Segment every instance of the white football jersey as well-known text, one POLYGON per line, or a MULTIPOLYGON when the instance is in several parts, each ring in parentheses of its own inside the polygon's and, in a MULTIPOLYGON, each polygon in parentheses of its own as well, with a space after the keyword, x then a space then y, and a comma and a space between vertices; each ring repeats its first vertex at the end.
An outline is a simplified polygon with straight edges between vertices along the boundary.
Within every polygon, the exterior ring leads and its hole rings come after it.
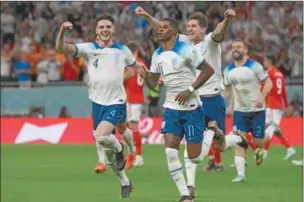
POLYGON ((184 42, 177 40, 174 48, 168 51, 164 51, 162 47, 157 48, 153 55, 150 69, 151 73, 157 74, 161 74, 163 78, 164 85, 166 89, 166 97, 165 102, 163 107, 176 110, 191 110, 195 109, 199 106, 202 106, 198 95, 195 91, 191 97, 185 105, 180 105, 174 100, 179 93, 188 89, 188 87, 192 85, 196 78, 196 69, 201 65, 203 61, 203 57, 198 53, 194 46, 184 42))
POLYGON ((76 57, 83 56, 86 60, 88 70, 89 82, 89 99, 98 104, 102 105, 106 105, 122 104, 126 102, 126 95, 123 83, 124 70, 126 66, 130 66, 135 65, 136 61, 128 47, 127 46, 116 43, 115 42, 112 46, 104 48, 100 47, 97 43, 83 43, 79 44, 76 44, 76 57))
MULTIPOLYGON (((199 95, 210 95, 217 94, 221 92, 221 86, 223 82, 221 70, 221 48, 220 43, 215 42, 212 38, 212 33, 209 33, 209 34, 205 36, 204 40, 197 44, 193 44, 196 48, 197 50, 208 63, 212 66, 214 70, 214 74, 210 77, 206 83, 198 89, 199 93, 199 95)), ((191 43, 188 37, 184 35, 180 35, 179 39, 182 41, 191 43)), ((199 71, 197 71, 197 76, 199 73, 199 71)))
POLYGON ((265 102, 261 108, 257 108, 254 106, 256 102, 259 98, 261 94, 260 86, 261 82, 265 81, 268 76, 267 72, 263 69, 262 65, 256 61, 248 59, 243 66, 237 66, 233 63, 227 66, 224 71, 224 86, 228 86, 232 85, 234 96, 234 110, 242 112, 252 112, 261 111, 265 109, 265 102))

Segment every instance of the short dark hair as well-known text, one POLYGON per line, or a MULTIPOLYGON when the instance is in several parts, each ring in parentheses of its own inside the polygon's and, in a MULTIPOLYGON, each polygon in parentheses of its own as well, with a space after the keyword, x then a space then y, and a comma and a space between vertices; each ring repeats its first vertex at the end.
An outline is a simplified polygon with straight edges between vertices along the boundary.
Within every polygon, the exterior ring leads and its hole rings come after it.
POLYGON ((203 28, 206 28, 207 30, 208 26, 208 19, 203 13, 199 12, 196 12, 190 16, 189 19, 190 20, 197 20, 199 22, 199 26, 203 28))
POLYGON ((139 51, 139 47, 136 42, 130 42, 126 44, 128 45, 127 46, 133 54, 139 51))
POLYGON ((167 17, 163 19, 161 20, 163 21, 165 21, 169 22, 170 26, 178 32, 179 28, 179 24, 177 20, 173 18, 167 17))
POLYGON ((233 43, 238 42, 242 42, 247 49, 249 50, 249 46, 250 47, 248 43, 244 40, 240 38, 235 38, 237 39, 234 39, 233 43))
POLYGON ((273 66, 276 62, 276 58, 275 55, 271 54, 268 54, 266 57, 272 64, 273 66))
POLYGON ((108 20, 113 24, 115 24, 115 19, 109 14, 103 14, 97 18, 96 21, 96 25, 99 21, 104 20, 108 20))

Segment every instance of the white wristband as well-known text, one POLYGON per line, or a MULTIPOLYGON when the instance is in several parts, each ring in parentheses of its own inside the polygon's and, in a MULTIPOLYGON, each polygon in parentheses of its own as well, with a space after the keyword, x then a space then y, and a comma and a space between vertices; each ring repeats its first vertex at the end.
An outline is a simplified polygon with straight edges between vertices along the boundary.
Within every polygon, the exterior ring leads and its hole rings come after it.
POLYGON ((188 86, 188 90, 191 92, 194 92, 196 90, 192 87, 194 86, 190 86, 189 88, 188 86))

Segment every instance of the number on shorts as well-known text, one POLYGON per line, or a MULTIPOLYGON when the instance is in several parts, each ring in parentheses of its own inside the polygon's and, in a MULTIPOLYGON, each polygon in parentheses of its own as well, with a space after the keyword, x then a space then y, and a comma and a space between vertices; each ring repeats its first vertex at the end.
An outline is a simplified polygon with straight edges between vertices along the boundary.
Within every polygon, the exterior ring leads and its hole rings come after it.
POLYGON ((137 83, 140 87, 141 86, 144 84, 144 79, 142 78, 141 77, 138 73, 137 76, 137 83))
POLYGON ((276 85, 278 90, 277 91, 278 94, 280 95, 282 92, 282 79, 281 78, 277 78, 276 81, 276 85))
POLYGON ((97 58, 93 64, 93 65, 96 69, 98 66, 98 60, 97 58))

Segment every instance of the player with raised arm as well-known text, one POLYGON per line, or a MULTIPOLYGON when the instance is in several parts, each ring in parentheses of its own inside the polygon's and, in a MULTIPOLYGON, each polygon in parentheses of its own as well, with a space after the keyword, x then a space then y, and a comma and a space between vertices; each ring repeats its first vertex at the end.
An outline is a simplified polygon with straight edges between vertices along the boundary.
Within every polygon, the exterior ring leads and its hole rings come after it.
MULTIPOLYGON (((144 102, 145 104, 144 93, 144 81, 138 73, 130 68, 127 68, 125 72, 125 77, 124 75, 125 83, 124 81, 127 97, 127 115, 128 127, 132 130, 133 134, 133 138, 136 150, 136 154, 134 156, 132 153, 128 155, 127 166, 126 164, 126 169, 130 169, 134 166, 143 166, 144 162, 142 155, 142 140, 141 135, 139 132, 138 125, 142 112, 144 102)), ((138 56, 139 49, 138 45, 134 42, 129 42, 127 45, 131 51, 136 60, 142 64, 145 62, 140 58, 138 56)))
POLYGON ((265 131, 265 136, 266 142, 264 146, 264 159, 266 159, 271 140, 273 135, 277 137, 287 150, 286 156, 285 156, 284 160, 291 158, 297 151, 293 148, 292 148, 286 137, 283 135, 279 125, 283 114, 283 110, 288 107, 287 92, 286 93, 285 79, 283 75, 275 66, 276 60, 273 55, 268 55, 264 60, 264 67, 267 71, 270 78, 273 84, 273 88, 271 90, 269 94, 266 98, 266 125, 267 127, 265 131))
POLYGON ((163 82, 166 89, 166 99, 164 105, 165 111, 163 116, 162 131, 164 135, 168 168, 174 181, 177 186, 181 196, 180 202, 191 202, 192 198, 188 189, 183 172, 182 165, 179 159, 179 151, 180 142, 185 134, 187 143, 187 147, 189 158, 192 162, 197 164, 202 161, 204 156, 208 154, 209 148, 203 144, 203 133, 205 128, 203 123, 204 119, 199 96, 195 91, 208 80, 214 72, 213 68, 207 63, 194 47, 178 39, 178 22, 172 18, 167 18, 159 22, 161 23, 158 29, 158 39, 162 46, 154 51, 152 58, 150 72, 148 76, 151 79, 150 84, 155 84, 159 81, 160 75, 163 77, 163 82), (196 69, 201 69, 200 73, 196 80, 196 69))
POLYGON ((141 64, 137 63, 130 50, 125 46, 114 42, 113 39, 115 30, 113 17, 105 14, 98 18, 95 31, 99 39, 99 43, 92 43, 68 44, 64 42, 64 36, 67 30, 71 30, 74 26, 69 22, 62 23, 56 42, 56 51, 68 54, 73 54, 77 57, 82 56, 86 59, 89 77, 89 98, 92 102, 93 125, 95 132, 94 137, 100 144, 105 151, 107 164, 111 165, 112 170, 116 173, 120 180, 122 188, 120 197, 125 198, 129 197, 133 187, 132 184, 125 174, 124 169, 126 161, 124 155, 124 146, 116 138, 112 133, 115 126, 126 121, 126 95, 123 84, 124 69, 127 66, 133 67, 137 71, 143 71, 141 64))
MULTIPOLYGON (((256 163, 259 166, 263 161, 263 153, 265 122, 265 99, 273 85, 268 75, 264 70, 262 65, 254 60, 249 59, 248 54, 248 45, 241 39, 236 39, 232 45, 232 54, 235 62, 227 66, 224 71, 224 80, 225 90, 233 99, 230 100, 234 109, 233 116, 233 122, 234 128, 241 136, 245 137, 250 132, 253 134, 255 143, 259 148, 255 151, 256 163), (260 84, 264 82, 265 83, 262 93, 260 90, 260 84)), ((236 145, 236 150, 235 163, 238 175, 232 182, 241 182, 245 180, 245 161, 246 151, 248 146, 236 145)))

